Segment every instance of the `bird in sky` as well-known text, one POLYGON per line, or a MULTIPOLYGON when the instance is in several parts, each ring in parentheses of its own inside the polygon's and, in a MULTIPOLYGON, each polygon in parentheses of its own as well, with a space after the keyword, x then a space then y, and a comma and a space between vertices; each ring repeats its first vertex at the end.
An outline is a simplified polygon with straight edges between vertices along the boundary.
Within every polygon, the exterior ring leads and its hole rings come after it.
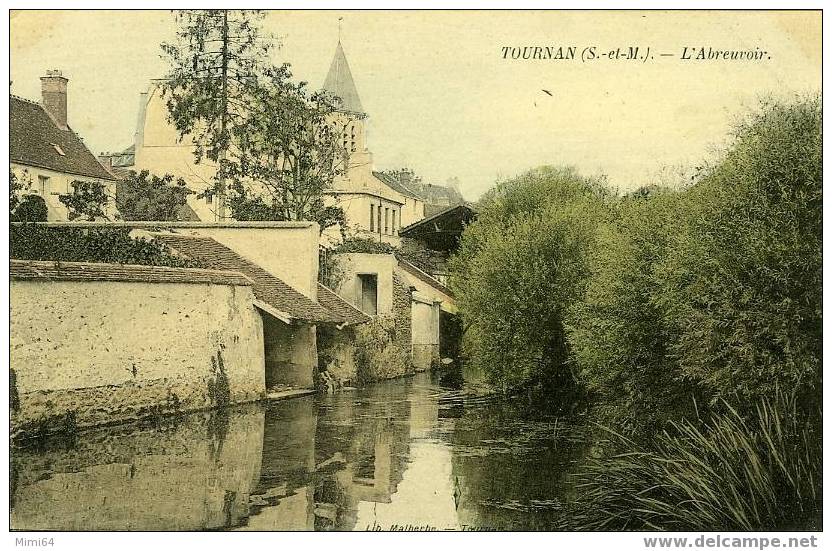
POLYGON ((553 96, 553 93, 548 90, 544 89, 540 90, 550 96, 553 96))

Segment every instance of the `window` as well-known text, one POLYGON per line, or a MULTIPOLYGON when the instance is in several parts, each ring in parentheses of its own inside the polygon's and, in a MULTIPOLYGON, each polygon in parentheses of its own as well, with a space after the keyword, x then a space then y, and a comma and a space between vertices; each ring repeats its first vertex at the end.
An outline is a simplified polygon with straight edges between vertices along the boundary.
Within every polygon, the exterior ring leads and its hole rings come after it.
POLYGON ((379 205, 377 209, 377 228, 379 233, 381 233, 382 214, 381 210, 381 206, 379 205))
POLYGON ((370 222, 369 226, 370 232, 374 232, 375 230, 375 205, 371 204, 370 205, 370 222))
POLYGON ((211 193, 206 193, 205 196, 205 203, 208 204, 212 204, 212 200, 213 198, 211 193))
POLYGON ((38 175, 38 188, 40 195, 45 197, 48 192, 49 188, 49 182, 50 178, 48 176, 38 175))
POLYGON ((377 315, 377 274, 359 274, 359 278, 361 289, 361 310, 368 315, 377 315))
POLYGON ((384 219, 384 233, 388 234, 389 232, 389 208, 385 208, 384 211, 385 214, 384 219))
POLYGON ((397 233, 396 232, 396 210, 392 210, 392 220, 391 229, 393 234, 397 233))

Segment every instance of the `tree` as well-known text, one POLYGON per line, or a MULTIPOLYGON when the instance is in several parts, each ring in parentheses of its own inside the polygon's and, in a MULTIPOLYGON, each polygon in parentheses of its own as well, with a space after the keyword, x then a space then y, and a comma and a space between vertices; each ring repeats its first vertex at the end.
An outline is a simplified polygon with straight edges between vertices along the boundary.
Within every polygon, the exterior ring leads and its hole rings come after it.
POLYGON ((27 171, 23 171, 23 174, 19 177, 10 169, 9 178, 10 222, 43 222, 47 221, 48 215, 48 208, 42 196, 31 194, 22 193, 29 190, 32 182, 30 176, 27 171))
POLYGON ((31 186, 31 178, 27 172, 24 172, 22 176, 18 177, 16 173, 10 170, 9 175, 9 202, 10 214, 13 213, 21 201, 21 192, 28 190, 31 186))
POLYGON ((72 191, 67 194, 59 194, 58 199, 67 207, 69 220, 75 220, 82 217, 88 221, 102 220, 111 220, 107 214, 107 207, 111 198, 104 183, 93 181, 74 180, 71 184, 72 191))
POLYGON ((303 82, 293 84, 288 67, 284 66, 279 69, 266 71, 267 79, 255 92, 245 124, 245 131, 240 138, 241 162, 233 166, 230 175, 234 180, 228 200, 233 218, 240 220, 312 220, 318 222, 321 229, 338 224, 344 229, 344 213, 340 207, 325 204, 324 197, 336 177, 345 173, 350 155, 341 143, 342 135, 336 117, 334 100, 323 92, 310 93, 303 82))
POLYGON ((199 163, 206 159, 218 164, 213 188, 207 191, 217 194, 221 218, 225 216, 224 200, 227 189, 227 179, 238 140, 243 137, 246 118, 249 109, 252 89, 256 87, 269 56, 270 43, 261 36, 258 26, 263 16, 262 11, 240 10, 181 10, 175 15, 179 26, 176 43, 163 43, 161 47, 171 66, 162 87, 167 96, 167 105, 170 119, 182 137, 189 135, 193 138, 195 162, 199 163))
POLYGON ((673 329, 656 301, 661 287, 655 269, 667 253, 668 243, 673 238, 684 195, 657 188, 643 188, 617 202, 615 219, 600 227, 597 244, 590 256, 590 272, 584 294, 569 310, 567 326, 569 344, 582 384, 590 394, 602 421, 620 431, 642 435, 651 434, 664 427, 667 421, 677 421, 696 412, 696 405, 705 403, 694 382, 685 379, 669 349, 674 339, 673 329))
POLYGON ((555 391, 573 391, 577 378, 571 368, 564 324, 567 309, 580 298, 588 270, 588 256, 593 246, 598 224, 608 216, 603 181, 584 178, 571 169, 543 167, 498 185, 481 199, 478 220, 467 227, 462 237, 460 251, 450 260, 450 283, 467 330, 464 344, 472 359, 494 382, 507 389, 541 383, 555 391))
POLYGON ((176 221, 179 211, 187 202, 187 196, 195 192, 188 189, 184 180, 179 178, 174 181, 174 177, 168 174, 160 177, 149 173, 146 169, 140 172, 130 171, 129 175, 125 181, 119 183, 116 202, 119 213, 124 220, 166 221, 176 221))
POLYGON ((768 103, 737 126, 733 141, 720 160, 706 168, 700 181, 685 192, 685 209, 677 221, 679 229, 655 271, 661 288, 657 302, 678 334, 669 351, 678 359, 682 371, 718 397, 745 404, 783 388, 799 391, 801 404, 810 405, 819 398, 821 376, 822 308, 822 111, 819 97, 784 103, 768 103))

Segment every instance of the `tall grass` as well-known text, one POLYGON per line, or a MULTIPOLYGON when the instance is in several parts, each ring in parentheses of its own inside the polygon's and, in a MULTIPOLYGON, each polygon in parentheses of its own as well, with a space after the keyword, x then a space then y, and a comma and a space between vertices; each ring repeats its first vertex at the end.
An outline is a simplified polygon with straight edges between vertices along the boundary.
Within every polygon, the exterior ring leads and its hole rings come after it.
POLYGON ((691 531, 724 530, 743 531, 821 529, 821 445, 820 418, 801 413, 794 398, 778 391, 772 399, 763 399, 746 419, 725 402, 725 413, 715 415, 708 423, 674 422, 669 429, 659 434, 649 448, 641 447, 626 437, 614 433, 612 444, 617 449, 636 450, 593 459, 577 477, 578 496, 570 523, 575 530, 668 530, 691 531))

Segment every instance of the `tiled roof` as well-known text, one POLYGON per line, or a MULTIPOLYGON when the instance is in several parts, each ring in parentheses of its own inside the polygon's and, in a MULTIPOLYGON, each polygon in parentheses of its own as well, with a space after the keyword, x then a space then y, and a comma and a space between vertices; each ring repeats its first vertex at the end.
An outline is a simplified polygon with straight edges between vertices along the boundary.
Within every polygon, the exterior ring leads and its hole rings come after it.
POLYGON ((364 112, 348 63, 342 46, 339 40, 334 57, 322 88, 342 100, 338 110, 356 113, 362 113, 364 112))
POLYGON ((397 259, 399 266, 412 275, 445 294, 453 298, 454 296, 453 292, 443 284, 431 276, 405 260, 397 257, 397 259))
POLYGON ((327 287, 319 283, 318 286, 318 302, 342 318, 347 325, 359 324, 370 321, 370 317, 344 300, 327 287))
POLYGON ((239 272, 184 268, 96 263, 44 261, 10 260, 10 279, 15 280, 89 281, 105 281, 159 283, 199 283, 223 285, 252 286, 252 281, 239 272))
POLYGON ((423 199, 426 203, 449 206, 463 203, 464 199, 457 189, 450 186, 446 186, 427 183, 419 181, 409 183, 409 188, 423 199))
POLYGON ((10 161, 21 164, 79 176, 109 180, 115 180, 114 176, 107 171, 72 130, 61 130, 40 104, 10 95, 10 145, 10 161))
MULTIPOLYGON (((439 211, 400 229, 399 235, 405 237, 411 237, 415 236, 414 230, 437 231, 439 222, 446 218, 448 223, 452 225, 454 231, 462 232, 464 224, 476 217, 476 211, 467 205, 452 205, 454 206, 444 207, 439 211)), ((450 228, 445 228, 446 232, 450 228)))
POLYGON ((423 198, 399 182, 396 178, 378 171, 373 171, 373 176, 392 189, 404 195, 421 200, 423 198))
POLYGON ((293 319, 316 323, 345 323, 345 319, 299 292, 259 266, 245 259, 232 250, 211 238, 161 233, 154 233, 153 236, 164 244, 195 261, 204 267, 217 270, 231 270, 243 273, 254 282, 254 295, 258 299, 293 319))

